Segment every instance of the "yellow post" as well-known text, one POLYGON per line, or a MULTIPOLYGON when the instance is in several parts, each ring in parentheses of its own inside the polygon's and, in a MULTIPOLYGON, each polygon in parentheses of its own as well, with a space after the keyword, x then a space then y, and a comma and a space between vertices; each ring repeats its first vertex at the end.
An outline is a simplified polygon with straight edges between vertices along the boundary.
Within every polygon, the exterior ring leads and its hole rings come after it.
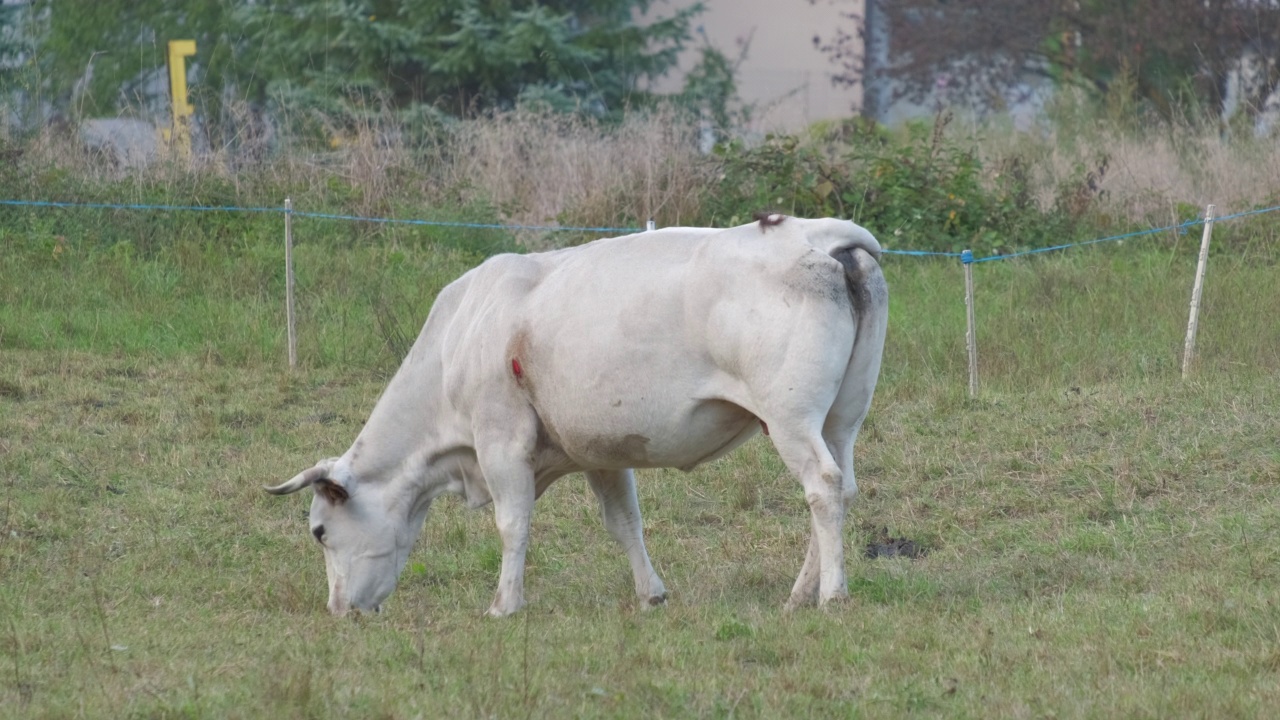
POLYGON ((191 152, 190 116, 195 112, 188 98, 185 58, 196 54, 196 44, 194 40, 170 40, 168 44, 167 62, 171 93, 172 127, 168 137, 172 146, 176 146, 182 157, 189 159, 191 152))

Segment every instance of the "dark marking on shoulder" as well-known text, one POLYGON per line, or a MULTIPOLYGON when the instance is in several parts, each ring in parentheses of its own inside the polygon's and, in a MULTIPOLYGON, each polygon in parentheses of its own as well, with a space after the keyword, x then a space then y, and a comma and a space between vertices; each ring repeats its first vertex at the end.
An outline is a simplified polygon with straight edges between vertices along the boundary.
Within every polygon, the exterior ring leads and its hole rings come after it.
POLYGON ((761 232, 765 232, 767 228, 780 225, 787 217, 786 215, 769 211, 759 211, 754 213, 753 217, 759 224, 761 232))

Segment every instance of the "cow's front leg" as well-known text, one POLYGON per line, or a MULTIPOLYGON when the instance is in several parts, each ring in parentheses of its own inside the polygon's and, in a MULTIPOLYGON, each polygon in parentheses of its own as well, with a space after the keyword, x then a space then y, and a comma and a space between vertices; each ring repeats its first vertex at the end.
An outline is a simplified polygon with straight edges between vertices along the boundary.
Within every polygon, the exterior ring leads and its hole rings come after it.
POLYGON ((535 487, 532 469, 523 461, 482 460, 481 464, 493 500, 496 524, 503 546, 501 569, 497 591, 487 614, 493 617, 502 617, 518 611, 524 604, 524 575, 531 517, 535 498, 535 487))
POLYGON ((641 517, 633 472, 629 470, 616 471, 594 471, 586 473, 589 484, 600 503, 604 524, 611 535, 627 554, 633 574, 636 592, 645 608, 661 605, 666 601, 665 587, 653 568, 644 543, 641 517))

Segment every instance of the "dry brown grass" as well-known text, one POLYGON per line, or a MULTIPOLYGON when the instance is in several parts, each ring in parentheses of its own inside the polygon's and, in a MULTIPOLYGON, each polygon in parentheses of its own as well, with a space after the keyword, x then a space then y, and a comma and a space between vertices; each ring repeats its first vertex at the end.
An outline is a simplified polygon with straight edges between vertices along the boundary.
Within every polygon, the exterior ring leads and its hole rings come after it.
MULTIPOLYGON (((213 177, 242 204, 277 205, 290 193, 299 209, 333 208, 359 215, 452 219, 457 208, 480 205, 502 222, 527 225, 638 226, 651 217, 661 226, 707 224, 705 201, 721 171, 721 159, 696 151, 696 124, 673 109, 634 113, 617 125, 548 112, 519 110, 443 125, 431 133, 413 132, 387 110, 347 125, 322 118, 284 117, 272 128, 241 106, 229 110, 244 130, 219 147, 185 162, 170 156, 143 168, 125 166, 105 152, 85 149, 67 125, 46 128, 24 142, 19 163, 35 173, 58 168, 83 181, 94 200, 153 201, 157 185, 188 194, 192 203, 211 196, 205 182, 213 177), (304 125, 331 138, 327 144, 297 141, 304 125), (130 197, 97 197, 131 187, 130 197)), ((1044 209, 1057 205, 1098 214, 1102 224, 1163 224, 1186 219, 1187 207, 1216 203, 1221 214, 1280 202, 1280 144, 1222 134, 1214 123, 1163 123, 1141 128, 1136 121, 1090 119, 1081 115, 1025 132, 998 125, 948 129, 954 140, 974 143, 991 177, 1016 165, 1028 174, 1032 192, 1044 209)), ((574 239, 540 234, 519 237, 535 250, 574 239)))
POLYGON ((1097 209, 1120 221, 1163 224, 1188 219, 1178 216, 1178 204, 1188 204, 1200 208, 1212 203, 1218 206, 1220 214, 1280 203, 1280 145, 1273 139, 1256 139, 1246 135, 1222 133, 1217 124, 1191 121, 1155 122, 1138 128, 1135 121, 1097 121, 1085 123, 1059 123, 1024 132, 989 127, 969 128, 987 168, 1000 168, 1003 159, 1018 155, 1031 161, 1032 184, 1041 207, 1049 208, 1092 178, 1096 182, 1097 209))
MULTIPOLYGON (((264 188, 288 188, 296 196, 332 197, 336 183, 353 191, 343 193, 347 212, 379 216, 407 206, 423 207, 421 217, 431 217, 429 208, 482 202, 498 210, 502 220, 519 224, 638 225, 650 217, 663 225, 692 224, 699 221, 701 192, 713 178, 718 163, 696 152, 695 126, 670 109, 634 113, 617 125, 556 113, 519 110, 441 126, 431 133, 414 133, 387 111, 346 124, 321 118, 282 117, 276 129, 265 127, 242 107, 238 125, 251 128, 228 139, 227 146, 200 153, 188 161, 168 156, 143 168, 126 166, 106 151, 87 150, 67 125, 44 128, 26 141, 22 162, 33 169, 62 169, 91 183, 112 182, 190 186, 212 176, 230 184, 238 195, 259 192, 264 188), (326 146, 296 138, 318 127, 329 140, 326 146)), ((282 197, 258 199, 276 205, 282 197)))
POLYGON ((609 224, 638 223, 652 217, 662 225, 688 224, 698 219, 700 191, 711 178, 711 164, 696 152, 693 126, 672 110, 633 115, 615 128, 585 118, 520 110, 462 124, 440 161, 440 181, 451 187, 470 186, 508 213, 510 219, 524 223, 609 224))

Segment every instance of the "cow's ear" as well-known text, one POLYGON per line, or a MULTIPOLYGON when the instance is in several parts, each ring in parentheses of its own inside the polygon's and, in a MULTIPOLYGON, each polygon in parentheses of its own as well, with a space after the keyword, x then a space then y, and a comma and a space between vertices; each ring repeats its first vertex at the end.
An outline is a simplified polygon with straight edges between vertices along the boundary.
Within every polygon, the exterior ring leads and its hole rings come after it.
POLYGON ((333 505, 343 505, 349 498, 349 493, 346 487, 336 481, 326 477, 315 481, 314 486, 315 492, 333 505))

